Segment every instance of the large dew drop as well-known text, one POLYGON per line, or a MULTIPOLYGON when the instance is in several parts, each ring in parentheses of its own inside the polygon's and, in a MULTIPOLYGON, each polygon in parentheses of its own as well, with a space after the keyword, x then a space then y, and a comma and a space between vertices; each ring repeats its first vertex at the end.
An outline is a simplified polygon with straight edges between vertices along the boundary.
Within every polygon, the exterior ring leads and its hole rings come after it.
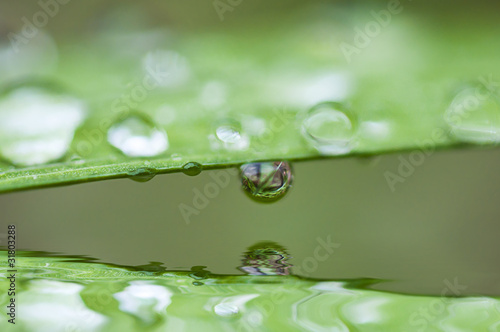
POLYGON ((241 176, 243 189, 250 197, 258 201, 267 203, 276 201, 284 197, 284 196, 291 187, 293 177, 290 164, 288 162, 280 161, 275 162, 258 162, 245 164, 241 166, 241 176))
POLYGON ((124 154, 130 157, 151 157, 159 155, 168 149, 168 138, 166 132, 162 129, 157 127, 152 120, 144 115, 138 113, 134 113, 113 125, 108 132, 108 142, 113 146, 120 150, 124 154))
POLYGON ((28 166, 44 164, 60 159, 68 152, 76 130, 85 118, 86 108, 84 103, 80 99, 39 86, 31 86, 25 85, 5 92, 0 98, 0 154, 11 163, 20 166, 28 166))
POLYGON ((302 121, 302 134, 310 144, 316 148, 322 155, 341 155, 349 153, 355 145, 355 141, 357 128, 357 124, 355 118, 342 104, 334 102, 325 102, 315 106, 308 111, 302 121))
POLYGON ((452 136, 464 142, 483 143, 496 143, 500 142, 500 104, 494 95, 483 87, 477 87, 475 88, 467 88, 458 93, 445 113, 444 119, 450 127, 452 136))

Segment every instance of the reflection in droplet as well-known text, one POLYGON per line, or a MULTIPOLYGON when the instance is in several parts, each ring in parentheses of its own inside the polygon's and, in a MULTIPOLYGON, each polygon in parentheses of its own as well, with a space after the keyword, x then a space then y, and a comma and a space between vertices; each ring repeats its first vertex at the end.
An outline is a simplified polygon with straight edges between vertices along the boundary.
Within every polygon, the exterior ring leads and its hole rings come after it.
POLYGON ((291 167, 289 163, 284 161, 277 161, 275 162, 260 162, 244 164, 240 167, 241 173, 242 185, 245 192, 252 198, 261 202, 274 202, 284 197, 284 196, 291 187, 293 177, 291 167))
POLYGON ((65 155, 69 149, 77 127, 85 120, 86 106, 81 100, 46 88, 42 86, 28 85, 22 85, 5 92, 0 98, 0 154, 7 160, 16 165, 25 166, 44 164, 59 159, 65 155))
POLYGON ((144 168, 140 168, 138 169, 130 172, 127 174, 131 177, 129 178, 134 181, 144 183, 142 182, 147 182, 154 178, 156 174, 155 170, 144 168))
POLYGON ((224 121, 217 124, 215 131, 215 135, 210 135, 209 138, 210 143, 213 150, 217 150, 223 148, 227 150, 234 151, 242 151, 247 150, 250 144, 250 139, 247 134, 242 132, 241 126, 238 122, 234 121, 224 121))
POLYGON ((475 88, 467 88, 458 93, 445 113, 444 118, 451 129, 451 134, 456 138, 464 142, 485 143, 496 143, 500 142, 500 104, 496 97, 484 87, 479 86, 475 88))
POLYGON ((302 134, 310 144, 316 148, 322 155, 342 155, 350 152, 354 146, 357 127, 355 118, 342 104, 333 102, 325 102, 317 105, 308 111, 305 117, 302 121, 302 134))
POLYGON ((256 244, 248 249, 244 255, 242 261, 242 265, 239 269, 250 275, 289 275, 291 266, 293 266, 287 260, 291 258, 284 248, 278 244, 273 242, 262 242, 256 244))
POLYGON ((186 163, 183 167, 183 173, 189 176, 194 176, 199 175, 202 171, 202 165, 196 162, 188 162, 190 163, 186 163))
POLYGON ((150 157, 159 155, 168 149, 168 138, 166 132, 154 124, 151 119, 141 114, 136 113, 129 116, 113 125, 108 132, 108 142, 129 157, 150 157))
POLYGON ((218 304, 214 306, 214 311, 218 316, 225 317, 232 317, 236 316, 239 312, 239 308, 235 305, 230 303, 224 303, 224 302, 218 304))

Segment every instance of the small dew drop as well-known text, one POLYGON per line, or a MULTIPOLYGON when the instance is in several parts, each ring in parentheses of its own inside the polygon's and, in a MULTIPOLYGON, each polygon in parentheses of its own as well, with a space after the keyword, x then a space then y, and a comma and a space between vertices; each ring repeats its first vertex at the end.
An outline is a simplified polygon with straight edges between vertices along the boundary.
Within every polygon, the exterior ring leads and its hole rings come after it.
POLYGON ((211 81, 206 84, 203 88, 200 97, 200 101, 202 105, 209 109, 216 109, 222 107, 226 103, 227 97, 227 87, 223 83, 215 81, 211 81))
POLYGON ((241 126, 238 122, 234 121, 225 121, 227 122, 217 124, 215 131, 215 135, 208 136, 210 141, 212 149, 219 150, 217 149, 223 148, 227 150, 236 151, 240 151, 247 150, 250 143, 250 139, 247 135, 242 132, 241 126))
POLYGON ((251 198, 260 202, 271 203, 283 198, 291 187, 293 177, 291 167, 289 163, 284 161, 277 161, 275 162, 260 162, 244 164, 240 167, 242 184, 244 190, 251 198))
POLYGON ((14 165, 23 166, 41 165, 60 159, 68 152, 76 130, 85 119, 86 107, 82 101, 76 98, 38 84, 24 84, 6 91, 0 98, 0 153, 3 157, 14 165))
POLYGON ((280 245, 274 242, 260 242, 249 248, 243 256, 242 265, 239 269, 250 275, 289 275, 292 265, 288 261, 291 257, 286 251, 286 249, 280 245))
POLYGON ((453 136, 459 140, 464 142, 483 143, 496 143, 500 142, 500 104, 494 94, 482 86, 474 88, 470 87, 463 90, 457 94, 448 108, 445 113, 444 118, 449 127, 453 136))
POLYGON ((174 153, 176 154, 172 154, 171 157, 173 161, 181 161, 182 159, 182 157, 178 154, 174 153))
POLYGON ((159 85, 168 88, 175 88, 188 82, 191 75, 191 69, 188 60, 176 52, 169 50, 158 50, 147 53, 145 56, 142 63, 145 74, 154 78, 159 85))
POLYGON ((203 282, 195 281, 192 283, 194 286, 202 286, 205 284, 203 282))
POLYGON ((138 169, 128 173, 130 177, 130 179, 136 182, 141 182, 141 183, 149 181, 155 177, 156 173, 154 170, 150 169, 142 168, 138 169))
POLYGON ((144 115, 135 113, 116 123, 108 130, 108 142, 127 156, 132 157, 150 157, 159 155, 168 149, 169 144, 166 132, 162 129, 156 126, 152 120, 144 115))
POLYGON ((355 145, 355 137, 357 129, 357 124, 355 118, 342 104, 334 102, 325 102, 315 106, 308 111, 302 123, 302 134, 310 144, 316 148, 322 155, 341 155, 349 153, 355 145))
POLYGON ((191 176, 195 176, 199 175, 202 171, 202 165, 196 162, 188 162, 183 166, 183 170, 182 170, 185 175, 191 176))
POLYGON ((239 308, 235 305, 230 303, 224 303, 224 302, 218 304, 214 306, 214 312, 219 316, 227 318, 236 316, 239 312, 239 308))

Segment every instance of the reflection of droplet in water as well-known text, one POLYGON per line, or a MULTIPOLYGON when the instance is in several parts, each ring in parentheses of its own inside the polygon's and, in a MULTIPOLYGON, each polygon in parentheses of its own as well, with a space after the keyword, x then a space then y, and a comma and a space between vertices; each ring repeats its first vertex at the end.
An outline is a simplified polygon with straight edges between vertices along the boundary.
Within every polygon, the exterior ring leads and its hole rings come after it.
POLYGON ((108 142, 129 157, 150 157, 159 155, 168 149, 168 138, 166 132, 155 125, 151 119, 141 114, 133 114, 113 125, 108 132, 108 142))
POLYGON ((145 324, 158 324, 162 320, 161 315, 172 302, 172 292, 165 286, 154 284, 154 281, 144 280, 136 280, 130 282, 130 285, 120 292, 113 294, 113 297, 118 301, 120 311, 128 313, 145 324))
POLYGON ((467 88, 458 93, 445 113, 444 118, 451 129, 451 134, 456 138, 464 142, 485 143, 496 143, 500 142, 500 104, 494 95, 483 87, 477 87, 475 88, 467 88))
POLYGON ((290 273, 291 264, 287 260, 291 258, 284 248, 278 244, 273 242, 262 242, 256 244, 248 249, 244 255, 242 261, 242 265, 239 269, 250 275, 289 275, 290 273))
POLYGON ((44 164, 62 158, 69 149, 77 128, 84 120, 86 107, 82 101, 76 98, 42 86, 25 84, 6 91, 0 98, 0 154, 7 160, 16 165, 25 166, 44 164))
POLYGON ((244 164, 240 167, 242 183, 244 191, 252 198, 261 202, 274 202, 284 197, 284 196, 291 187, 293 177, 291 167, 289 163, 284 161, 278 161, 274 162, 260 162, 244 164))
POLYGON ((241 126, 238 122, 234 121, 226 121, 217 125, 215 131, 215 135, 208 136, 210 141, 212 149, 219 149, 223 147, 228 150, 237 151, 242 151, 248 149, 250 142, 249 136, 242 132, 241 126))
POLYGON ((355 118, 342 104, 333 102, 325 102, 317 105, 308 111, 305 118, 302 122, 302 134, 321 154, 328 155, 342 155, 350 152, 354 146, 357 126, 355 118))
POLYGON ((224 302, 218 304, 214 306, 214 311, 218 316, 225 317, 233 317, 239 314, 239 309, 236 305, 229 303, 224 303, 224 302))
POLYGON ((186 163, 183 167, 183 173, 189 176, 194 176, 199 175, 202 171, 202 165, 198 163, 194 162, 188 162, 190 163, 186 163))
POLYGON ((144 168, 140 168, 138 169, 128 173, 130 177, 130 179, 134 181, 144 183, 142 182, 147 182, 154 178, 156 174, 155 170, 144 168))

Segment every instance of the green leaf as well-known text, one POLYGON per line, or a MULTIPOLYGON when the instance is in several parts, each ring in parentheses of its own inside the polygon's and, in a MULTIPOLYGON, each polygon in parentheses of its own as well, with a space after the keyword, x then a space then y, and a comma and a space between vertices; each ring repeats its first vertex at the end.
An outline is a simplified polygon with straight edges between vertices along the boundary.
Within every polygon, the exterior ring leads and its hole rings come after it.
MULTIPOLYGON (((194 162, 206 169, 231 167, 256 160, 302 160, 351 156, 368 156, 401 151, 422 150, 428 155, 438 148, 450 148, 469 143, 480 145, 497 143, 499 129, 496 79, 500 76, 498 61, 500 44, 489 42, 497 38, 500 28, 481 23, 480 19, 472 17, 466 21, 449 19, 448 25, 436 27, 437 22, 429 18, 429 25, 414 25, 412 20, 422 18, 416 13, 402 17, 397 16, 365 45, 356 46, 356 27, 363 29, 373 18, 366 9, 345 9, 348 16, 358 19, 348 23, 334 7, 311 6, 311 10, 292 13, 282 20, 264 20, 261 26, 236 25, 222 33, 214 29, 204 31, 171 33, 166 30, 148 31, 109 31, 85 40, 60 42, 58 67, 41 78, 30 78, 14 84, 12 78, 1 79, 6 87, 0 103, 0 152, 3 156, 0 166, 0 192, 4 192, 124 177, 150 177, 157 174, 183 171, 185 163, 194 162), (303 126, 308 110, 320 102, 341 102, 341 107, 352 114, 352 120, 356 127, 355 144, 341 154, 325 153, 305 137, 303 126), (127 156, 108 142, 108 129, 135 113, 153 128, 168 135, 168 148, 149 151, 153 156, 127 156), (460 113, 457 119, 451 120, 444 115, 454 100, 466 89, 488 92, 487 105, 473 106, 473 113, 460 113), (216 140, 216 128, 227 123, 239 125, 245 140, 242 145, 228 146, 216 140), (34 86, 48 94, 51 101, 22 97, 23 103, 13 107, 12 93, 34 86), (74 112, 56 113, 55 103, 74 112), (27 112, 30 102, 39 106, 33 113, 27 112)), ((33 42, 34 55, 45 52, 33 42)))

